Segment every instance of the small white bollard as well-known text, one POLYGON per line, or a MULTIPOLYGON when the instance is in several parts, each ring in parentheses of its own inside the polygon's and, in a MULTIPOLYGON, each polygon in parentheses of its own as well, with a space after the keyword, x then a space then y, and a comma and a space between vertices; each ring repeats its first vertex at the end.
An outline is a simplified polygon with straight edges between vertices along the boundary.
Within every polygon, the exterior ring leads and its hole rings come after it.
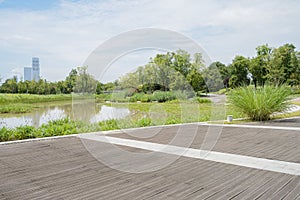
POLYGON ((228 115, 227 118, 227 122, 232 122, 233 120, 233 116, 232 115, 228 115))

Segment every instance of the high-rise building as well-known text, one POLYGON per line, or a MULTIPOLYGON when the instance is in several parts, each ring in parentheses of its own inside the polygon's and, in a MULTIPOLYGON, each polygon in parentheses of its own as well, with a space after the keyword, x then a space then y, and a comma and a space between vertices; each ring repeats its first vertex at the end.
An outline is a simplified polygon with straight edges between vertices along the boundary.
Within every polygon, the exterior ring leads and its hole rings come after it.
POLYGON ((24 67, 24 81, 33 81, 31 80, 39 81, 40 79, 40 71, 39 58, 35 57, 33 57, 32 60, 32 67, 24 67))
POLYGON ((24 81, 31 81, 32 79, 32 68, 30 67, 24 67, 24 81))
POLYGON ((39 58, 35 57, 33 57, 32 60, 32 80, 39 81, 40 77, 40 71, 39 62, 39 58))

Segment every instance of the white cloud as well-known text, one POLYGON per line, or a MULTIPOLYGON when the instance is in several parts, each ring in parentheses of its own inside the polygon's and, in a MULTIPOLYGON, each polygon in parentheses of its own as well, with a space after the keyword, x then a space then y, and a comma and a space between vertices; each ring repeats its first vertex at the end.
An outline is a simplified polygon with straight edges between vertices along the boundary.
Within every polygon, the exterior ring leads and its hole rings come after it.
POLYGON ((135 1, 128 0, 124 1, 113 0, 103 1, 63 1, 58 5, 47 10, 40 11, 0 10, 0 61, 0 74, 4 74, 17 66, 21 67, 30 63, 31 56, 40 56, 43 77, 50 80, 63 79, 71 69, 82 64, 91 52, 104 41, 122 32, 138 28, 151 27, 170 29, 181 32, 194 39, 206 49, 213 60, 220 60, 228 64, 235 54, 243 54, 249 57, 255 53, 255 47, 263 43, 268 43, 272 46, 277 46, 287 42, 300 46, 300 39, 298 35, 300 29, 298 25, 300 2, 291 0, 283 2, 278 0, 271 1, 199 1, 195 0, 183 1, 166 0, 162 1, 145 0, 135 1))

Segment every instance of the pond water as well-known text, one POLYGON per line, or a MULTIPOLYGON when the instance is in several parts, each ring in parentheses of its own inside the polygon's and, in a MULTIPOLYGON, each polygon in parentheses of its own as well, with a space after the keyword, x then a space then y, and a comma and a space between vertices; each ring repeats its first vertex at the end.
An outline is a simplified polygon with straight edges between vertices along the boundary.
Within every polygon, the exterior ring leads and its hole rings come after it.
POLYGON ((130 110, 127 108, 122 108, 104 105, 94 104, 96 103, 78 103, 74 104, 52 105, 44 106, 30 113, 20 114, 0 114, 0 128, 7 127, 12 128, 24 125, 30 125, 36 127, 38 127, 49 122, 49 121, 54 120, 61 119, 67 117, 74 120, 82 120, 88 122, 93 123, 110 119, 119 119, 124 118, 130 114, 130 110))

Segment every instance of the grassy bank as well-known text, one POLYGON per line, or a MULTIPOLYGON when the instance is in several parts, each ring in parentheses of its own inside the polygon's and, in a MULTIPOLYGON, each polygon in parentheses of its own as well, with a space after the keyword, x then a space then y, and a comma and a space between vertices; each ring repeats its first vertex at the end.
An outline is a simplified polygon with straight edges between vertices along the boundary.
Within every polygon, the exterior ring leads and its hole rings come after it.
POLYGON ((33 111, 34 109, 39 107, 44 106, 39 103, 55 102, 64 101, 70 101, 72 100, 72 96, 71 94, 67 95, 68 94, 52 95, 42 95, 22 94, 0 94, 0 113, 25 113, 33 111))
POLYGON ((79 121, 74 121, 67 118, 66 118, 64 119, 63 119, 52 121, 38 128, 36 128, 32 126, 22 126, 14 128, 8 128, 4 127, 0 129, 0 141, 6 141, 19 140, 33 138, 39 138, 46 137, 63 135, 74 134, 85 132, 99 131, 100 127, 95 124, 89 124, 79 121))
MULTIPOLYGON (((207 121, 218 115, 219 115, 220 119, 225 119, 224 106, 220 105, 216 105, 219 107, 214 107, 209 103, 204 103, 201 100, 197 99, 193 101, 174 101, 163 103, 125 103, 113 103, 114 107, 120 107, 128 108, 132 112, 130 116, 123 119, 114 119, 98 122, 100 123, 92 123, 72 120, 68 118, 52 121, 47 124, 45 124, 38 128, 31 126, 22 126, 14 128, 5 128, 0 129, 0 141, 5 141, 45 137, 63 135, 74 134, 88 132, 111 130, 130 128, 151 126, 186 123, 192 122, 207 121), (201 101, 200 105, 197 101, 201 101)), ((240 116, 240 114, 233 110, 230 110, 230 114, 234 114, 236 116, 240 116)), ((110 103, 105 105, 111 105, 110 103)))
MULTIPOLYGON (((90 99, 98 103, 103 103, 107 101, 114 102, 121 102, 125 103, 132 102, 132 103, 137 102, 167 102, 172 101, 178 99, 187 99, 186 94, 177 92, 163 92, 159 91, 152 94, 137 93, 129 98, 124 92, 121 92, 112 94, 86 95, 67 94, 49 95, 44 95, 22 94, 0 94, 0 113, 23 113, 30 112, 34 109, 43 106, 43 103, 66 102, 76 100, 90 99)), ((195 101, 199 103, 210 103, 210 99, 195 97, 195 101)))
POLYGON ((21 103, 11 103, 7 104, 0 104, 0 113, 11 113, 11 114, 26 113, 31 112, 35 107, 34 105, 21 103))
POLYGON ((71 94, 67 94, 49 95, 42 95, 24 94, 0 94, 0 104, 11 103, 37 103, 44 102, 63 101, 72 100, 72 96, 71 94))

